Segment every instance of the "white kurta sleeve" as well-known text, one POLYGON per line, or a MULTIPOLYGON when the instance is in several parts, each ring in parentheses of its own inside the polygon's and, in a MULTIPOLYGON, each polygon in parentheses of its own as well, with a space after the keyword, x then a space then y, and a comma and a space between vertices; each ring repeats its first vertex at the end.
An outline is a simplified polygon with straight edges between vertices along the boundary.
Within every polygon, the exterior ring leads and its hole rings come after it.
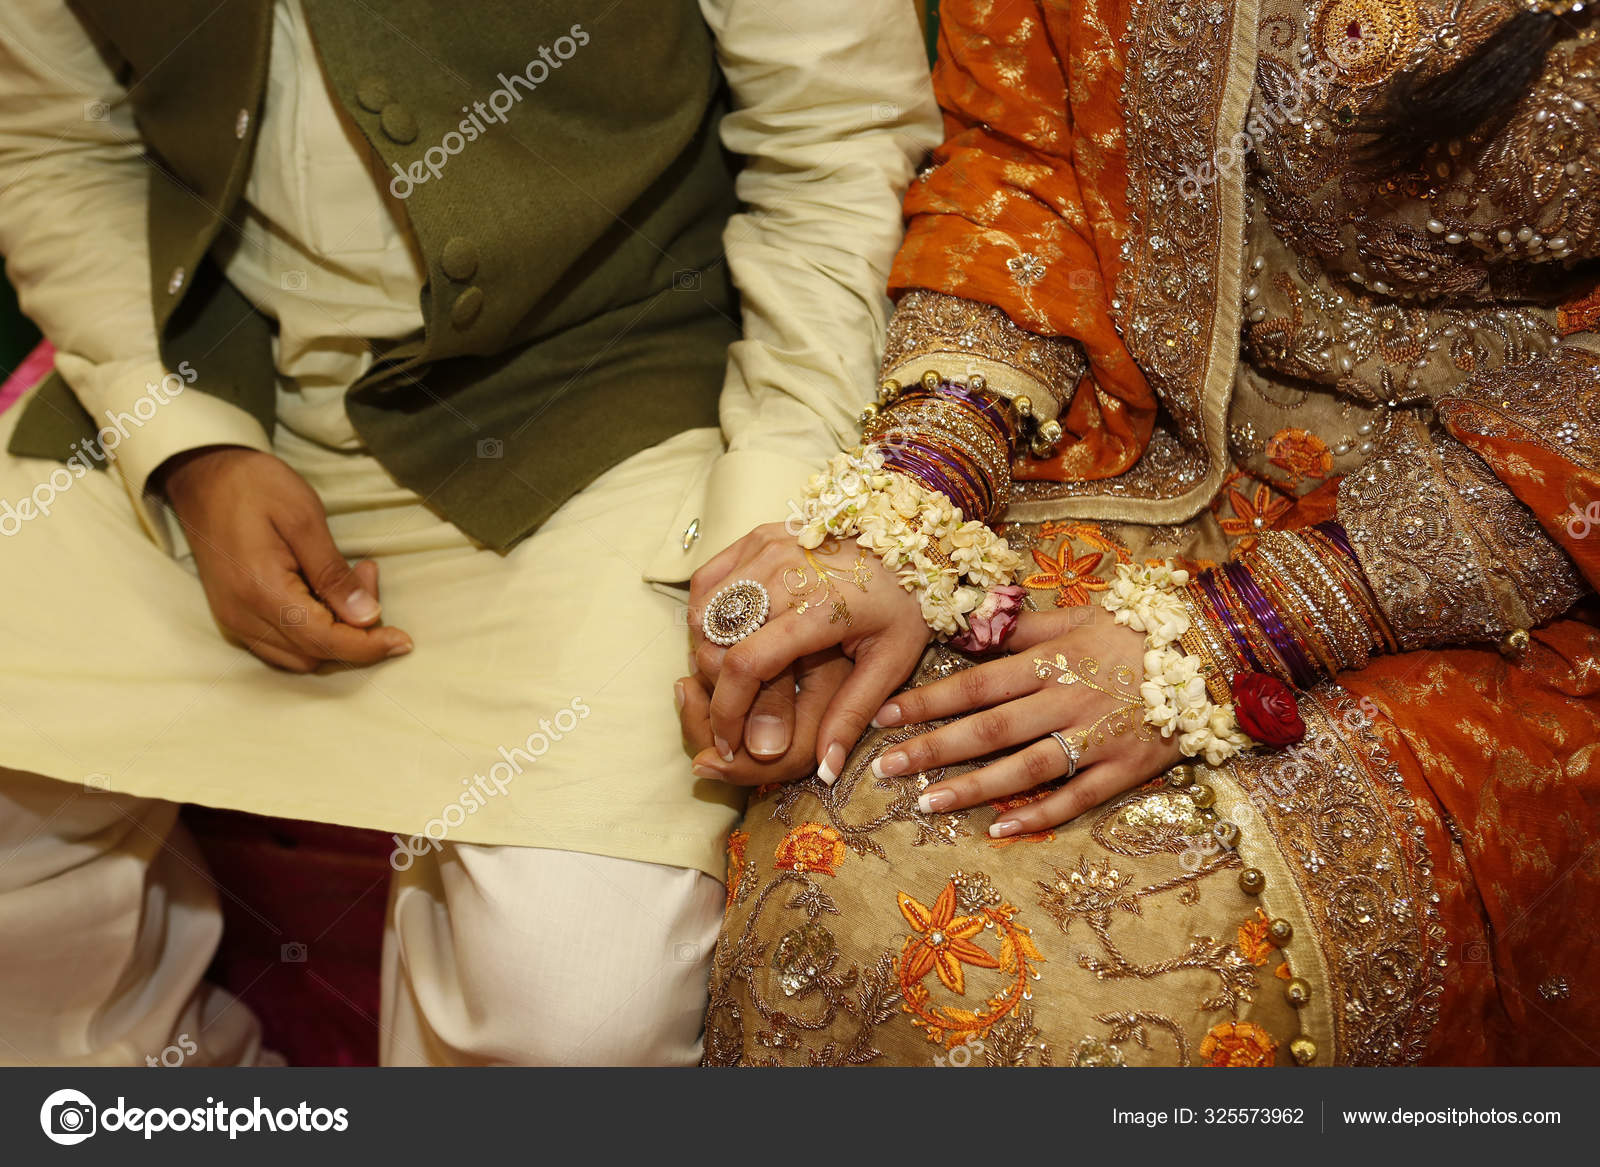
POLYGON ((124 89, 105 51, 62 0, 8 0, 0 10, 0 251, 23 308, 57 349, 57 367, 97 425, 117 431, 111 456, 132 497, 139 501, 149 475, 171 455, 207 444, 233 444, 268 449, 268 437, 248 412, 201 392, 182 393, 195 374, 163 367, 152 310, 147 220, 150 165, 124 89))
POLYGON ((918 164, 941 140, 941 125, 913 0, 814 0, 798 7, 761 0, 700 0, 734 103, 720 130, 725 146, 746 159, 736 187, 743 206, 725 232, 725 254, 742 303, 743 338, 731 346, 720 415, 727 448, 683 510, 686 519, 698 519, 698 541, 673 530, 646 575, 655 581, 682 582, 703 561, 759 524, 783 520, 811 474, 858 436, 855 416, 873 396, 890 307, 884 288, 902 233, 901 200, 918 164))

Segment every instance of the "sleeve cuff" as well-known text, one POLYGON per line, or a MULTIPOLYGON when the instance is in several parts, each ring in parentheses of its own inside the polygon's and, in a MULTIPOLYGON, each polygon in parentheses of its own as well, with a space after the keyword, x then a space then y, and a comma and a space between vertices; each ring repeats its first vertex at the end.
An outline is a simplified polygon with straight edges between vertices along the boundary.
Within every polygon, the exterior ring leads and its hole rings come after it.
POLYGON ((191 379, 166 369, 159 361, 140 360, 96 365, 70 353, 57 355, 57 367, 97 425, 100 447, 107 453, 114 473, 120 477, 148 534, 160 544, 167 538, 160 500, 148 494, 148 480, 164 462, 178 453, 206 446, 233 445, 271 453, 271 440, 258 421, 246 411, 215 396, 193 388, 191 379))
POLYGON ((644 577, 651 583, 686 584, 695 570, 732 543, 762 524, 784 521, 797 510, 800 495, 808 480, 822 467, 807 460, 751 450, 724 453, 709 464, 700 482, 689 492, 666 538, 648 567, 644 577))

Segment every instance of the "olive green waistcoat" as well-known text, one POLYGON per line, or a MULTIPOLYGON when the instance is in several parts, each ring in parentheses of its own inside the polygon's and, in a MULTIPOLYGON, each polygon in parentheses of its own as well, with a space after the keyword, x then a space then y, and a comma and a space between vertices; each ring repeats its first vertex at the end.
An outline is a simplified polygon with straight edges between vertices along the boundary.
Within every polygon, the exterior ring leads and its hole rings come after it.
MULTIPOLYGON (((531 532, 571 495, 618 461, 683 429, 715 424, 728 344, 737 336, 737 304, 721 258, 721 233, 735 207, 734 162, 717 143, 717 123, 727 107, 711 38, 694 0, 385 0, 380 4, 302 0, 333 93, 391 174, 417 175, 404 204, 426 264, 422 339, 379 347, 373 367, 346 395, 348 415, 370 451, 398 480, 477 540, 503 551, 531 532), (508 79, 520 97, 499 125, 478 117, 482 133, 465 140, 475 102, 487 105, 508 79)), ((186 361, 199 373, 195 387, 246 408, 271 434, 276 406, 270 322, 226 282, 214 257, 247 177, 267 75, 273 0, 88 0, 74 6, 124 58, 137 119, 155 162, 149 218, 154 312, 167 367, 186 361)), ((97 429, 58 377, 35 393, 10 445, 13 453, 62 459, 97 429)))

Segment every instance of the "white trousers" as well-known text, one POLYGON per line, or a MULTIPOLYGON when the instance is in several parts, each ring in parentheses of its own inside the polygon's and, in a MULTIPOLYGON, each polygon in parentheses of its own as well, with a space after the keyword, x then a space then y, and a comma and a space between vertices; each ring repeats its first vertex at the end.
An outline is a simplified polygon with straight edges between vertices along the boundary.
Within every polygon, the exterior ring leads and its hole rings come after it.
MULTIPOLYGON (((708 964, 722 914, 723 885, 697 870, 557 850, 446 844, 394 878, 384 946, 380 1052, 384 1064, 693 1065, 699 1058, 708 964)), ((0 1065, 256 1064, 265 1061, 258 1024, 248 1008, 202 979, 221 935, 219 891, 171 802, 108 793, 0 768, 0 1065)))

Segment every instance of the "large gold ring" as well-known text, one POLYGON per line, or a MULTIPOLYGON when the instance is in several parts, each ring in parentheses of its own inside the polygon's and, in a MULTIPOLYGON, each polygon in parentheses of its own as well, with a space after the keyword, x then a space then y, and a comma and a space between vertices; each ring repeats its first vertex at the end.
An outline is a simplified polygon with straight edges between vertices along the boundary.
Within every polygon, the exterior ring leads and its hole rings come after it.
POLYGON ((1070 741, 1065 735, 1058 731, 1053 731, 1049 736, 1055 739, 1066 753, 1068 764, 1068 770, 1065 776, 1066 779, 1071 779, 1077 771, 1081 756, 1079 747, 1070 741))
POLYGON ((742 579, 724 587, 709 601, 702 618, 702 630, 709 641, 722 647, 730 647, 759 629, 766 621, 770 607, 770 597, 765 587, 755 580, 742 579))

